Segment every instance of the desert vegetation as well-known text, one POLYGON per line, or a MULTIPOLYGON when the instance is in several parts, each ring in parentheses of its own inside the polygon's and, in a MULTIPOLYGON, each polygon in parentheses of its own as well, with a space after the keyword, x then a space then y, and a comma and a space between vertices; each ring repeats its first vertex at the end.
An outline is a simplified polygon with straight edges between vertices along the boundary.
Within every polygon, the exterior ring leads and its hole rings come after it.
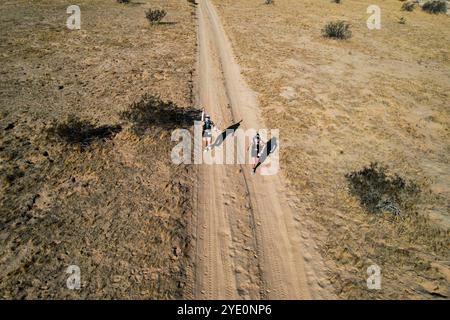
POLYGON ((344 21, 337 21, 335 22, 328 22, 323 29, 322 32, 325 37, 340 39, 347 39, 351 37, 351 35, 350 24, 344 21))
POLYGON ((397 175, 391 177, 386 174, 386 168, 378 165, 377 163, 373 163, 363 169, 346 174, 346 177, 349 182, 351 193, 357 197, 361 203, 369 212, 374 213, 385 211, 389 212, 395 215, 399 215, 403 212, 406 212, 414 209, 414 204, 418 202, 418 196, 420 192, 420 188, 413 182, 406 181, 401 177, 397 175))
POLYGON ((162 19, 166 16, 167 12, 165 10, 161 9, 148 9, 148 11, 146 13, 146 17, 148 21, 152 24, 157 24, 161 23, 162 19))
POLYGON ((168 158, 171 148, 170 133, 155 125, 136 135, 133 121, 120 117, 127 111, 144 96, 158 96, 163 101, 169 101, 176 114, 183 108, 192 108, 192 72, 195 60, 196 41, 192 7, 187 2, 169 0, 153 5, 163 5, 167 11, 176 13, 178 28, 149 28, 144 14, 150 4, 135 1, 136 5, 125 5, 112 0, 79 1, 82 17, 81 30, 68 30, 65 24, 67 3, 61 0, 26 3, 18 1, 1 3, 0 20, 3 28, 11 31, 0 35, 3 45, 0 49, 2 68, 0 102, 2 106, 0 121, 0 279, 0 298, 5 299, 169 299, 182 297, 189 291, 190 267, 189 253, 191 244, 188 225, 191 213, 192 167, 172 166, 168 158), (79 265, 81 273, 81 290, 68 290, 66 268, 71 265, 79 265))
POLYGON ((416 3, 412 1, 407 1, 402 4, 401 8, 403 11, 407 11, 409 12, 413 11, 416 5, 416 3))
POLYGON ((432 0, 425 2, 422 7, 423 10, 429 13, 437 14, 440 13, 446 13, 447 11, 447 5, 446 1, 442 0, 432 0))
POLYGON ((48 131, 50 135, 59 139, 69 144, 74 144, 78 145, 83 149, 87 147, 96 140, 102 140, 109 139, 122 130, 121 125, 106 125, 96 126, 88 121, 84 121, 75 116, 71 115, 66 122, 60 123, 55 123, 48 131))
POLYGON ((295 197, 293 201, 299 220, 308 226, 326 263, 327 278, 339 298, 408 299, 441 299, 450 297, 449 235, 450 221, 448 207, 450 198, 448 157, 449 139, 445 124, 450 120, 447 104, 450 90, 450 53, 446 44, 450 39, 450 19, 445 15, 431 15, 421 10, 408 17, 408 24, 399 24, 399 1, 387 1, 382 4, 382 30, 368 30, 366 8, 373 3, 365 0, 347 1, 337 6, 332 1, 290 0, 277 3, 277 10, 269 13, 258 9, 257 0, 214 0, 231 40, 247 81, 258 94, 260 106, 267 128, 280 128, 280 157, 283 172, 295 197), (345 20, 352 25, 352 41, 329 41, 318 33, 329 21, 345 20), (383 278, 382 290, 367 290, 367 267, 373 264, 380 266, 383 278))
POLYGON ((201 110, 190 108, 181 108, 171 101, 164 101, 158 96, 146 94, 138 101, 133 103, 128 110, 121 113, 121 118, 122 118, 131 122, 134 133, 141 136, 151 129, 161 128, 170 131, 179 128, 190 128, 195 120, 200 119, 201 110))

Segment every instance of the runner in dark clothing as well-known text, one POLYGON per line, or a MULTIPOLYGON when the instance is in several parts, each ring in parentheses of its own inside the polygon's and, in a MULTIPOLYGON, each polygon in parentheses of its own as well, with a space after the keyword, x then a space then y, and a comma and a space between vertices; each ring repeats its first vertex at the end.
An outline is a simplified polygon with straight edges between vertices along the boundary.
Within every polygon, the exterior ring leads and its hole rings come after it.
POLYGON ((252 143, 249 148, 251 148, 251 156, 253 160, 252 173, 253 176, 256 172, 257 165, 259 164, 261 155, 261 152, 263 148, 264 144, 261 139, 259 133, 256 133, 252 140, 252 143))
POLYGON ((212 133, 213 129, 217 130, 213 121, 211 120, 209 115, 205 114, 205 112, 203 109, 202 114, 202 119, 203 123, 202 134, 203 140, 205 144, 205 148, 204 152, 205 152, 211 149, 212 133))

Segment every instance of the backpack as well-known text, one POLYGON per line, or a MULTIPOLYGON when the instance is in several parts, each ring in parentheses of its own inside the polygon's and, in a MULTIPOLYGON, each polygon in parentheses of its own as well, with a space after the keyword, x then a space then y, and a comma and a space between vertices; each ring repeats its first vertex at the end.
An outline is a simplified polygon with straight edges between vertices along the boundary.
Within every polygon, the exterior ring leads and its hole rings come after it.
POLYGON ((211 122, 210 120, 206 120, 204 123, 203 128, 203 130, 210 130, 211 128, 211 122))

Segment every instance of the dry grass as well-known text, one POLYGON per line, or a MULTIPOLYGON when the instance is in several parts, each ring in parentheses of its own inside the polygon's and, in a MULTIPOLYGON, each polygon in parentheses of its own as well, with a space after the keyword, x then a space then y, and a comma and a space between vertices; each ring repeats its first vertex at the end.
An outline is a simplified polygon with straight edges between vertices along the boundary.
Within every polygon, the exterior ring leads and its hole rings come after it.
POLYGON ((280 128, 281 166, 298 201, 296 205, 300 219, 309 225, 324 256, 330 280, 341 298, 438 298, 449 295, 449 248, 450 166, 449 100, 450 92, 450 52, 447 44, 450 40, 450 18, 446 15, 431 15, 420 10, 408 13, 408 24, 397 23, 402 12, 398 1, 383 1, 378 4, 382 11, 382 30, 370 30, 366 27, 368 0, 348 0, 336 5, 330 1, 283 1, 269 8, 256 0, 214 0, 233 43, 244 74, 252 88, 257 91, 267 128, 280 128), (392 214, 368 215, 355 197, 351 195, 345 176, 347 172, 357 171, 372 162, 388 166, 390 171, 423 186, 417 210, 404 217, 396 217, 392 214), (344 20, 352 24, 352 38, 345 41, 334 41, 321 36, 321 29, 329 21, 344 20), (375 262, 382 268, 383 283, 381 291, 369 291, 366 286, 366 269, 375 262))
POLYGON ((1 32, 0 56, 2 68, 0 102, 2 109, 0 120, 0 209, 0 298, 48 298, 67 299, 76 298, 171 299, 183 296, 189 276, 188 258, 190 242, 187 228, 191 211, 191 168, 170 165, 170 131, 150 128, 143 136, 134 134, 131 122, 120 118, 120 114, 146 94, 156 95, 180 108, 192 106, 192 71, 195 59, 196 40, 192 6, 186 1, 133 1, 126 5, 110 0, 78 1, 82 15, 82 30, 70 31, 65 27, 67 2, 58 0, 36 2, 22 1, 1 2, 0 18, 1 32), (81 269, 82 290, 74 292, 66 288, 66 267, 76 263, 81 269), (161 7, 167 11, 166 23, 153 29, 145 18, 145 11, 152 7, 161 7), (74 116, 73 120, 66 122, 68 116, 74 116), (54 136, 46 134, 53 128, 54 136), (120 125, 123 131, 113 130, 120 125), (86 146, 80 153, 80 145, 86 146))

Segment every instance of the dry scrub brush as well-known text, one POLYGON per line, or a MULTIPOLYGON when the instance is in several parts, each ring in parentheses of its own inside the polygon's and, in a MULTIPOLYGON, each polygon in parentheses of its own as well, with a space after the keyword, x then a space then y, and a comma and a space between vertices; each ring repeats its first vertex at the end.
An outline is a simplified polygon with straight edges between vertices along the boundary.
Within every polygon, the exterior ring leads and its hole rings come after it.
POLYGON ((436 0, 432 0, 423 4, 422 9, 427 12, 430 13, 436 14, 439 13, 446 13, 447 11, 447 6, 446 1, 436 0))
POLYGON ((338 21, 334 22, 328 22, 322 30, 323 35, 326 37, 340 39, 346 39, 350 38, 352 34, 350 28, 350 24, 344 21, 338 21))
POLYGON ((159 9, 149 9, 146 13, 146 17, 152 25, 153 24, 157 24, 161 23, 161 20, 165 17, 167 13, 165 10, 159 9))

